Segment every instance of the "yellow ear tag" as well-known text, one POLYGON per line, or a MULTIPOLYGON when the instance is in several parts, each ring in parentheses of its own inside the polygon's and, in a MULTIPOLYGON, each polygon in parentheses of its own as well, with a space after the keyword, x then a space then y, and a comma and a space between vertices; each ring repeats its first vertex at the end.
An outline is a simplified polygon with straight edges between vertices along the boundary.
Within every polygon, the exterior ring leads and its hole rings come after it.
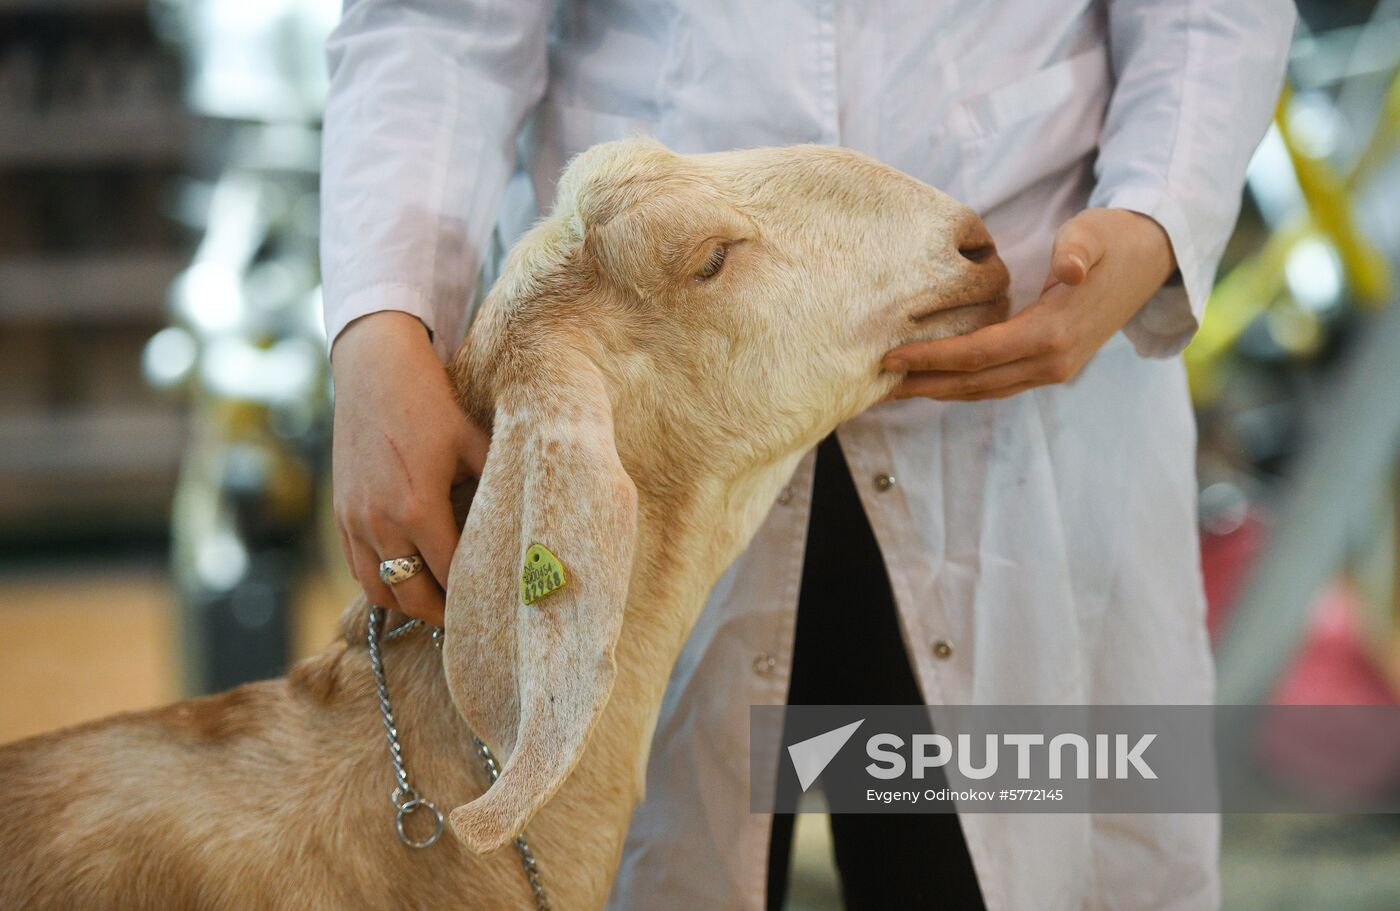
POLYGON ((554 554, 541 544, 535 543, 528 548, 525 555, 521 577, 521 600, 527 606, 564 587, 566 578, 563 564, 554 554))

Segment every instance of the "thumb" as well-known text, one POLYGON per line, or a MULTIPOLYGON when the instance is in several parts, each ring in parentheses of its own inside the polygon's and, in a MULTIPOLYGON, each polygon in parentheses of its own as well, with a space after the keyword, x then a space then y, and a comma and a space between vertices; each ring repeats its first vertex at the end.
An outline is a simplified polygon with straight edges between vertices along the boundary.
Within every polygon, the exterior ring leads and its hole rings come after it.
POLYGON ((1045 284, 1045 289, 1057 283, 1079 285, 1088 277, 1089 273, 1101 260, 1104 254, 1104 245, 1097 230, 1093 226, 1093 210, 1086 210, 1067 221, 1057 232, 1052 252, 1050 273, 1045 284))

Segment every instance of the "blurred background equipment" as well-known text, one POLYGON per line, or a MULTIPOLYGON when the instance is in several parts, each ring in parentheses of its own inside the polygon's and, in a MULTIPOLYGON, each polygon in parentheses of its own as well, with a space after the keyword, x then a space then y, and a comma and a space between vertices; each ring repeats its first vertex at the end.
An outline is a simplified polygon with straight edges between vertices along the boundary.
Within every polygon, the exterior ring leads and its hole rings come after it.
POLYGON ((1212 622, 1219 641, 1220 699, 1233 704, 1257 704, 1286 695, 1306 702, 1395 701, 1400 677, 1400 591, 1396 584, 1396 454, 1400 447, 1400 323, 1395 262, 1400 235, 1400 1, 1382 0, 1355 22, 1338 23, 1336 4, 1305 12, 1275 122, 1250 165, 1246 210, 1233 262, 1224 267, 1201 331, 1186 353, 1201 424, 1201 462, 1205 563, 1212 592, 1212 622), (1346 674, 1287 676, 1290 670, 1307 664, 1316 637, 1339 628, 1327 618, 1345 617, 1354 642, 1347 661, 1364 663, 1376 683, 1367 693, 1336 684, 1346 674))
MULTIPOLYGON (((0 665, 0 740, 279 673, 289 660, 324 645, 354 587, 342 565, 328 499, 329 388, 320 317, 316 247, 319 120, 325 89, 323 41, 339 10, 334 0, 0 0, 0 618, 7 628, 0 665)), ((1199 417, 1202 557, 1223 702, 1389 704, 1400 700, 1400 485, 1400 306, 1400 0, 1304 0, 1285 93, 1251 166, 1242 214, 1200 332, 1185 355, 1199 417)), ((1222 854, 1227 909, 1400 908, 1400 823, 1386 817, 1227 817, 1222 854)), ((1281 789, 1337 785, 1400 790, 1396 760, 1333 744, 1326 773, 1284 737, 1256 741, 1258 773, 1281 789)), ((800 817, 790 907, 838 908, 823 817, 800 817)))
POLYGON ((245 123, 232 132, 229 160, 210 191, 203 240, 172 288, 173 324, 153 336, 144 351, 143 368, 151 383, 180 391, 189 405, 192 428, 175 492, 171 526, 174 577, 181 600, 182 658, 186 691, 207 692, 280 673, 287 663, 291 596, 313 534, 318 479, 323 472, 329 398, 315 261, 317 136, 310 130, 245 123))
POLYGON ((165 3, 156 10, 165 34, 183 53, 188 105, 201 119, 204 138, 179 197, 180 210, 200 239, 189 264, 174 281, 169 294, 171 325, 152 336, 144 351, 143 370, 150 384, 177 392, 187 404, 192 426, 174 497, 170 529, 173 579, 179 600, 180 658, 185 692, 209 692, 280 673, 290 659, 292 599, 305 566, 314 563, 315 519, 328 435, 329 383, 320 308, 317 258, 319 123, 325 88, 321 43, 335 16, 334 5, 303 2, 190 0, 165 3))
POLYGON ((183 52, 187 104, 201 120, 203 138, 177 199, 181 214, 200 239, 191 261, 169 289, 171 325, 154 335, 144 350, 143 371, 151 385, 177 391, 187 404, 191 427, 174 497, 170 527, 173 577, 179 602, 180 659, 185 692, 209 692, 280 673, 290 659, 291 602, 315 535, 318 484, 324 475, 329 395, 317 270, 319 122, 325 87, 321 45, 336 10, 325 3, 191 0, 165 3, 154 11, 166 37, 183 52))

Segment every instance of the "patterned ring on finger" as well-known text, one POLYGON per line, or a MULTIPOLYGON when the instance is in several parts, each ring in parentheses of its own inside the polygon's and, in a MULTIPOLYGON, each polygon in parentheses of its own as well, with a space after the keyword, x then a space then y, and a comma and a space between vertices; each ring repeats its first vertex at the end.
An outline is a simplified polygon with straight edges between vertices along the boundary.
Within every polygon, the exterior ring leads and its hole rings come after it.
POLYGON ((423 559, 416 554, 406 556, 387 559, 379 563, 379 575, 382 581, 391 586, 407 580, 421 572, 425 565, 423 559))

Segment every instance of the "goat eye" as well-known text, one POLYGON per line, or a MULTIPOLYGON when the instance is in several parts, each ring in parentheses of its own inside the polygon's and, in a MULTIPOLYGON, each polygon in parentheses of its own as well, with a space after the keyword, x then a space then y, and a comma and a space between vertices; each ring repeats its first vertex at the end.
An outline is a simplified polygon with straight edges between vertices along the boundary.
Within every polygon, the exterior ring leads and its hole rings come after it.
POLYGON ((719 273, 724 264, 727 254, 728 244, 718 244, 713 250, 700 270, 693 276, 697 282, 702 282, 712 278, 719 273))

